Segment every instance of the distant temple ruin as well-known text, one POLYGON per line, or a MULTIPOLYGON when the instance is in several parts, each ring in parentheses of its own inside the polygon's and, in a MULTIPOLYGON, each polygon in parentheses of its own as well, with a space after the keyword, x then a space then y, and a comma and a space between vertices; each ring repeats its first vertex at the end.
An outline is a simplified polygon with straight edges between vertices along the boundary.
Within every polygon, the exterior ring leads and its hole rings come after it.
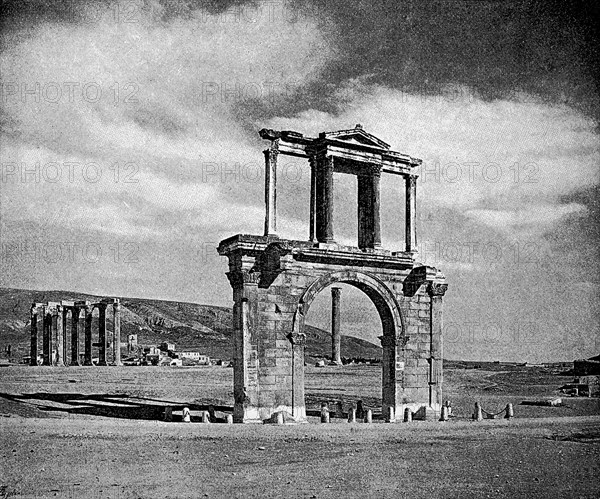
MULTIPOLYGON (((357 125, 354 129, 320 133, 317 137, 308 137, 293 131, 260 130, 260 136, 271 144, 264 152, 266 165, 265 186, 265 229, 263 235, 238 234, 220 242, 218 253, 229 258, 228 278, 233 289, 234 343, 234 421, 239 422, 258 422, 269 419, 278 411, 289 412, 297 422, 306 420, 304 381, 305 318, 316 295, 328 286, 337 283, 345 283, 360 289, 372 300, 382 321, 382 410, 384 414, 402 414, 405 408, 428 415, 438 415, 442 404, 442 300, 447 288, 443 274, 435 268, 416 262, 416 168, 422 160, 390 150, 390 146, 357 125), (311 173, 308 239, 303 241, 282 239, 277 235, 277 164, 280 154, 308 159, 311 173), (380 181, 383 173, 403 176, 405 183, 405 244, 402 250, 392 251, 381 248, 380 211, 380 181), (333 173, 356 175, 358 188, 358 240, 356 246, 343 246, 334 241, 333 173)), ((339 324, 333 328, 332 346, 333 362, 339 356, 339 324)), ((339 308, 334 287, 332 297, 334 306, 339 308)))
POLYGON ((121 365, 120 342, 120 303, 118 298, 108 298, 98 302, 82 301, 67 301, 40 303, 33 303, 30 312, 31 318, 30 365, 37 366, 38 352, 38 322, 42 324, 42 349, 43 355, 42 365, 67 366, 81 365, 79 347, 80 320, 83 312, 84 332, 84 345, 83 366, 93 366, 92 349, 92 326, 94 309, 98 308, 98 365, 103 366, 109 365, 108 358, 107 309, 112 307, 113 321, 112 348, 111 365, 121 365), (68 332, 68 321, 69 317, 71 325, 70 340, 68 332))

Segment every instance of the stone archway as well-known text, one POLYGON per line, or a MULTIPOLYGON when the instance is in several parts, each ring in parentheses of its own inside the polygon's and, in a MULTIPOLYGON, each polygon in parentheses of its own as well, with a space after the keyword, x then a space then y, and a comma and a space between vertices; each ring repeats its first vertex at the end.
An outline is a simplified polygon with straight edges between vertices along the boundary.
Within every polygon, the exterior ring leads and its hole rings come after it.
MULTIPOLYGON (((405 334, 404 321, 401 309, 393 293, 382 280, 368 273, 343 270, 329 273, 322 276, 312 282, 300 298, 293 320, 292 338, 302 337, 306 318, 312 303, 318 294, 331 284, 340 283, 351 285, 364 292, 374 305, 379 315, 382 325, 382 334, 381 338, 383 350, 382 367, 382 414, 386 414, 390 407, 395 407, 397 381, 396 376, 396 344, 404 342, 405 334)), ((294 348, 293 356, 292 403, 292 414, 305 411, 304 364, 304 346, 294 348)))
POLYGON ((447 287, 442 272, 416 262, 416 168, 422 161, 391 149, 389 145, 357 126, 353 129, 319 133, 318 137, 307 137, 295 131, 260 130, 260 136, 271 143, 265 154, 265 230, 263 236, 238 234, 220 242, 218 252, 229 259, 228 277, 233 289, 234 355, 234 422, 260 422, 270 418, 275 411, 288 411, 300 422, 306 418, 304 402, 304 316, 317 293, 333 282, 346 282, 365 292, 376 306, 383 323, 383 409, 393 408, 396 415, 406 408, 431 414, 440 411, 442 392, 442 299, 447 287), (279 154, 307 158, 310 166, 310 200, 309 241, 282 239, 277 235, 276 185, 279 154), (383 173, 402 176, 405 181, 405 246, 403 251, 390 251, 381 247, 380 214, 380 181, 383 173), (356 247, 337 244, 334 239, 333 174, 357 175, 358 201, 358 239, 356 247))

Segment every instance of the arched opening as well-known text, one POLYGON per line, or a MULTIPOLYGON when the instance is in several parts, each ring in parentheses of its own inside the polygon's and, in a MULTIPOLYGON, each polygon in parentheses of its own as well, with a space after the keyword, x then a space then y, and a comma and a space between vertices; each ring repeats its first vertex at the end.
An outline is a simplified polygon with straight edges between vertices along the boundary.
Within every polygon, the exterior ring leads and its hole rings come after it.
MULTIPOLYGON (((306 319, 311 306, 318 294, 333 284, 340 283, 349 285, 363 292, 371 301, 379 316, 382 331, 381 342, 383 347, 381 361, 381 401, 382 413, 386 414, 388 407, 396 407, 396 338, 404 335, 404 323, 400 308, 391 290, 379 279, 366 273, 350 271, 341 271, 328 274, 317 279, 306 289, 299 301, 297 310, 294 316, 292 336, 305 338, 306 332, 306 319)), ((292 405, 295 413, 295 407, 301 408, 298 414, 293 415, 303 418, 306 405, 305 394, 305 341, 293 345, 293 384, 292 405)))
POLYGON ((349 284, 337 282, 328 286, 316 295, 305 318, 304 332, 306 336, 305 357, 305 403, 309 413, 319 408, 321 402, 326 401, 339 413, 339 403, 344 414, 361 400, 361 407, 372 409, 374 413, 378 413, 381 407, 382 397, 382 350, 379 336, 383 335, 381 320, 374 304, 364 292, 349 284))

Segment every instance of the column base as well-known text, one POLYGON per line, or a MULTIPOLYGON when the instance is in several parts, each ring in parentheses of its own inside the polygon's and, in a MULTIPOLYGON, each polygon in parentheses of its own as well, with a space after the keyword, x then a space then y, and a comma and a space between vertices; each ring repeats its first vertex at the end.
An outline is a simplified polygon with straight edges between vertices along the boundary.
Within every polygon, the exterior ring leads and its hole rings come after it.
POLYGON ((317 248, 321 249, 332 250, 336 249, 337 245, 337 243, 333 240, 329 240, 331 241, 317 241, 316 244, 317 248))

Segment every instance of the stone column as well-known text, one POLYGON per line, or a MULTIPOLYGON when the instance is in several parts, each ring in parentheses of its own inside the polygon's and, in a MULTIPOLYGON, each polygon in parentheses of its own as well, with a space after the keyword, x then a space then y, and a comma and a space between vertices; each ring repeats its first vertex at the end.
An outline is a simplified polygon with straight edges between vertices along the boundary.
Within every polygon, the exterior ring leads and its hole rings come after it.
POLYGON ((447 289, 447 284, 431 282, 427 287, 427 291, 430 297, 430 355, 429 362, 430 366, 429 379, 429 406, 436 411, 436 413, 440 411, 442 404, 443 367, 442 318, 442 299, 447 289))
POLYGON ((92 366, 92 328, 93 312, 94 308, 93 305, 85 305, 85 323, 84 340, 85 344, 84 351, 84 366, 92 366))
POLYGON ((67 329, 67 325, 68 307, 63 305, 62 308, 62 331, 60 332, 62 335, 62 351, 61 353, 62 357, 63 365, 68 365, 69 345, 68 334, 67 329))
POLYGON ((362 249, 373 247, 373 232, 372 221, 373 223, 372 209, 373 205, 372 200, 372 182, 369 175, 364 174, 357 176, 358 223, 358 246, 362 249))
POLYGON ((340 306, 341 288, 335 287, 331 287, 332 307, 332 362, 338 365, 342 365, 341 354, 341 344, 340 321, 340 306))
POLYGON ((38 340, 38 330, 37 326, 38 316, 38 309, 35 303, 33 303, 30 312, 31 327, 30 346, 30 366, 37 366, 37 362, 38 350, 37 346, 38 340))
POLYGON ((79 345, 78 326, 79 322, 80 308, 75 306, 70 310, 72 311, 71 320, 71 357, 70 366, 79 366, 79 345))
POLYGON ((113 305, 113 361, 115 366, 119 366, 122 365, 121 358, 121 344, 120 325, 121 327, 120 314, 121 308, 120 303, 118 298, 113 305))
POLYGON ((373 234, 372 239, 373 248, 377 248, 381 247, 381 238, 380 215, 380 188, 381 168, 377 166, 372 169, 372 174, 370 178, 371 182, 371 196, 372 206, 371 210, 373 234))
POLYGON ((57 305, 54 311, 53 316, 52 324, 53 330, 53 335, 56 339, 56 350, 55 348, 56 355, 53 361, 53 365, 60 366, 64 366, 64 339, 63 316, 63 306, 57 305))
POLYGON ((264 235, 276 235, 277 231, 276 195, 276 170, 278 151, 275 149, 271 148, 264 151, 265 159, 265 206, 266 210, 264 235))
POLYGON ((314 242, 316 238, 315 231, 316 202, 317 171, 316 158, 313 156, 309 156, 310 170, 310 178, 311 182, 310 193, 310 212, 309 219, 310 217, 309 238, 310 241, 314 242))
POLYGON ((43 321, 43 365, 48 366, 52 365, 52 336, 51 332, 52 328, 52 317, 49 308, 45 306, 42 307, 43 321))
POLYGON ((416 223, 416 187, 417 175, 405 175, 405 196, 406 200, 405 221, 405 252, 417 253, 416 223))
POLYGON ((291 396, 292 416, 298 421, 306 421, 306 413, 304 391, 304 369, 306 338, 305 333, 293 332, 287 335, 287 337, 291 344, 292 352, 292 392, 291 396))
POLYGON ((366 173, 358 175, 358 245, 360 249, 369 248, 376 248, 381 246, 380 211, 380 187, 381 167, 378 165, 368 165, 369 167, 366 173))
POLYGON ((334 243, 333 226, 333 179, 334 157, 322 155, 317 157, 317 182, 316 189, 317 193, 316 206, 316 233, 317 241, 323 243, 334 243))
POLYGON ((99 357, 98 366, 107 366, 107 348, 106 325, 106 311, 107 305, 103 303, 98 304, 99 314, 98 324, 99 350, 99 357))

